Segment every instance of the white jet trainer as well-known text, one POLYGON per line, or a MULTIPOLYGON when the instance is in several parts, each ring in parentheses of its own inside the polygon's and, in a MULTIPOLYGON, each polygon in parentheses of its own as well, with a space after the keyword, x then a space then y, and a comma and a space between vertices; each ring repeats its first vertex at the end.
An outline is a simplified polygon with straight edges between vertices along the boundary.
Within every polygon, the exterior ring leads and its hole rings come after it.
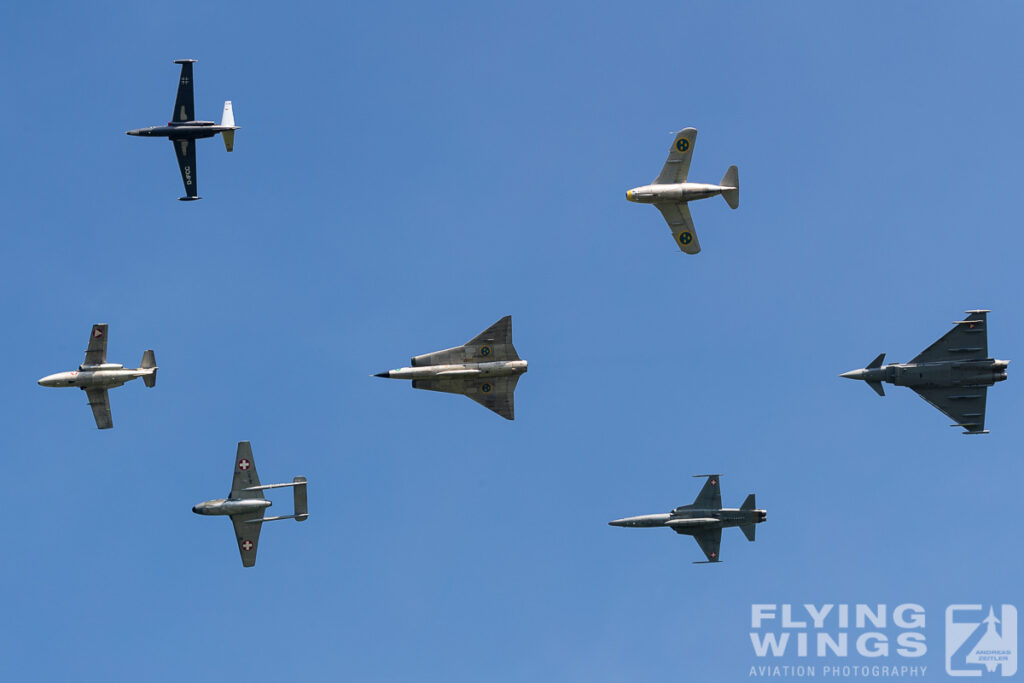
POLYGON ((658 177, 649 185, 638 187, 627 191, 627 199, 632 202, 654 204, 662 213, 672 232, 676 244, 687 254, 698 254, 701 249, 688 207, 688 201, 721 195, 733 210, 739 207, 739 187, 738 168, 730 165, 719 185, 686 182, 697 131, 695 128, 685 128, 676 134, 668 157, 658 177))
POLYGON ((520 359, 512 343, 511 316, 506 316, 462 346, 417 356, 411 359, 411 366, 375 374, 379 377, 412 380, 413 388, 451 393, 462 394, 509 420, 514 420, 514 392, 520 376, 527 371, 528 362, 520 359))
POLYGON ((141 376, 147 387, 155 387, 157 367, 153 350, 145 350, 138 369, 125 368, 120 364, 106 363, 108 324, 102 323, 93 325, 84 361, 77 370, 49 375, 38 380, 38 384, 45 387, 76 387, 85 391, 98 429, 108 429, 113 427, 108 395, 108 389, 118 387, 141 376))

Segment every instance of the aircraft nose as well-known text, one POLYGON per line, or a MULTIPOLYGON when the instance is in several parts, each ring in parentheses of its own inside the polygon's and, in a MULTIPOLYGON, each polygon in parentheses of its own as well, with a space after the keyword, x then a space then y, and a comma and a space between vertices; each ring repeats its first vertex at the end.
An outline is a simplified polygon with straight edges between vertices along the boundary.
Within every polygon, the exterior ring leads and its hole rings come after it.
POLYGON ((840 377, 852 379, 862 379, 863 375, 863 369, 857 369, 846 372, 839 375, 840 377))
POLYGON ((611 526, 624 527, 629 525, 629 521, 627 517, 622 519, 614 520, 607 523, 611 526))
POLYGON ((628 190, 626 194, 627 200, 629 201, 633 201, 632 192, 632 190, 628 190))
POLYGON ((388 378, 390 377, 390 371, 385 371, 383 372, 374 374, 375 377, 388 378))

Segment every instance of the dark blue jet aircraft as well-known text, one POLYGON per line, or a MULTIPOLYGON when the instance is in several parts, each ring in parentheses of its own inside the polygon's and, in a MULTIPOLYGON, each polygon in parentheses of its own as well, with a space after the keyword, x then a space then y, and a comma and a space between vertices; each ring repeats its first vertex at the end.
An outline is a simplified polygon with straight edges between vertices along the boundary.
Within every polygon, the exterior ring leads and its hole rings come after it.
POLYGON ((164 126, 156 126, 127 131, 127 135, 150 137, 165 137, 171 139, 177 158, 186 194, 180 200, 187 201, 200 199, 197 192, 196 157, 196 140, 202 138, 210 138, 221 132, 227 152, 233 151, 234 131, 239 129, 234 123, 231 101, 225 101, 221 124, 217 125, 212 121, 195 121, 193 78, 193 67, 194 59, 173 60, 182 67, 172 119, 164 126))

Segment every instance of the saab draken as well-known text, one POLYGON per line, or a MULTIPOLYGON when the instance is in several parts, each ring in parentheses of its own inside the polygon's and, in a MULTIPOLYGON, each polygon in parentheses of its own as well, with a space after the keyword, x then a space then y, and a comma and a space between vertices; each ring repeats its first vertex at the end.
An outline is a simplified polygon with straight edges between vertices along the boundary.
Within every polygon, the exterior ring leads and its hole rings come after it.
POLYGON ((733 210, 739 207, 739 187, 738 168, 730 165, 719 185, 687 182, 691 157, 697 134, 696 128, 686 128, 676 133, 667 159, 658 177, 649 185, 634 188, 626 192, 627 199, 632 202, 654 204, 662 214, 672 231, 676 243, 686 254, 697 254, 701 249, 688 206, 689 201, 721 195, 733 210))
POLYGON ((118 387, 141 376, 147 387, 155 387, 157 368, 153 350, 146 350, 143 355, 139 369, 124 368, 122 364, 106 363, 108 324, 101 323, 93 325, 84 361, 77 370, 49 375, 38 380, 38 384, 45 387, 76 387, 85 391, 98 429, 108 429, 113 427, 108 394, 108 389, 118 387))
POLYGON ((841 377, 865 381, 878 395, 885 396, 882 382, 909 387, 929 403, 954 421, 951 426, 964 428, 966 434, 986 434, 985 421, 987 388, 998 382, 1006 380, 1009 361, 990 358, 988 353, 987 332, 987 310, 969 310, 964 320, 954 321, 954 328, 907 363, 883 365, 885 353, 880 354, 865 368, 842 373, 841 377))
POLYGON ((308 519, 307 490, 307 481, 305 477, 295 477, 291 483, 260 485, 249 441, 238 442, 231 489, 228 498, 206 501, 193 506, 192 511, 197 514, 212 516, 227 516, 231 519, 243 567, 251 567, 255 565, 258 544, 262 523, 276 520, 293 519, 300 522, 308 519), (293 486, 294 514, 281 516, 265 517, 264 510, 273 504, 263 496, 263 490, 293 486))
POLYGON ((376 377, 400 379, 411 379, 413 388, 465 395, 508 420, 514 420, 514 392, 520 376, 527 371, 527 361, 520 359, 512 343, 511 316, 506 316, 462 346, 413 357, 409 367, 378 373, 376 377))
POLYGON ((127 131, 127 135, 149 137, 164 137, 170 139, 177 158, 186 195, 178 199, 185 201, 198 200, 196 164, 196 143, 197 139, 213 137, 220 132, 227 152, 233 151, 234 132, 241 127, 235 126, 231 101, 225 101, 220 125, 216 125, 214 121, 195 121, 193 75, 193 58, 173 61, 181 66, 181 71, 176 99, 171 120, 166 125, 136 129, 127 131))
POLYGON ((709 478, 692 504, 678 507, 668 513, 644 515, 619 519, 608 523, 613 526, 628 527, 669 527, 678 533, 693 536, 706 556, 708 561, 695 563, 720 563, 720 550, 722 528, 739 526, 750 542, 755 541, 755 525, 766 520, 766 510, 756 509, 755 494, 749 494, 739 509, 722 508, 718 474, 696 475, 709 478))

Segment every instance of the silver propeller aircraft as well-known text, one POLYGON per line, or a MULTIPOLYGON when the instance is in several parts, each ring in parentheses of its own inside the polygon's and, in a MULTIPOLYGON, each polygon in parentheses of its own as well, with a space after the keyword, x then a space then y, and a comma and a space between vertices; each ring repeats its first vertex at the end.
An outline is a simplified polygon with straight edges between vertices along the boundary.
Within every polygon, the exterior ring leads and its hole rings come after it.
POLYGON ((240 128, 235 126, 231 101, 225 101, 221 124, 217 125, 212 121, 195 121, 193 69, 194 58, 173 61, 181 66, 181 71, 176 99, 171 120, 164 126, 155 126, 127 131, 127 135, 149 137, 165 137, 171 140, 178 162, 186 194, 179 200, 188 201, 201 199, 197 192, 196 155, 196 141, 201 138, 209 138, 221 133, 227 152, 233 151, 234 132, 240 128))
POLYGON ((722 528, 739 526, 749 541, 754 542, 756 524, 766 521, 766 510, 756 509, 755 494, 749 494, 739 509, 722 508, 718 474, 694 475, 709 478, 692 504, 678 507, 668 513, 645 515, 623 518, 608 523, 613 526, 628 527, 669 527, 678 533, 693 536, 708 559, 706 563, 718 563, 722 528))
POLYGON ((465 395, 508 420, 514 420, 514 392, 520 376, 527 371, 528 362, 520 359, 512 343, 511 316, 506 316, 462 346, 413 357, 409 367, 379 373, 373 376, 398 379, 411 379, 413 388, 465 395))
POLYGON ((1007 379, 1007 368, 1009 362, 988 357, 987 328, 987 310, 969 310, 964 320, 954 321, 954 328, 907 363, 883 365, 885 353, 880 354, 865 368, 842 373, 841 377, 865 381, 880 397, 885 395, 882 382, 909 387, 934 407, 955 421, 951 426, 964 428, 966 434, 988 434, 984 427, 985 419, 987 387, 1007 379))
POLYGON ((93 325, 84 361, 77 370, 49 375, 38 380, 38 384, 45 387, 77 387, 85 391, 98 429, 108 429, 113 427, 111 412, 109 402, 108 389, 118 387, 141 376, 147 387, 155 387, 157 368, 153 350, 145 350, 139 369, 124 368, 121 364, 106 363, 108 324, 101 323, 93 325))
POLYGON ((232 522, 243 566, 250 567, 255 566, 259 536, 263 522, 287 519, 294 519, 301 522, 308 518, 307 492, 307 481, 305 477, 295 477, 292 483, 261 485, 257 473, 249 441, 238 442, 231 489, 228 498, 206 501, 193 506, 192 511, 197 514, 212 516, 229 516, 232 522), (264 517, 264 510, 273 504, 263 496, 263 490, 293 486, 294 514, 282 516, 264 517))
POLYGON ((659 175, 651 184, 631 189, 626 193, 628 201, 653 204, 661 211, 672 232, 676 243, 686 254, 697 254, 701 249, 688 206, 689 201, 721 195, 733 210, 739 207, 739 187, 738 168, 730 165, 719 185, 686 182, 697 132, 696 128, 686 128, 676 133, 667 159, 659 175))

